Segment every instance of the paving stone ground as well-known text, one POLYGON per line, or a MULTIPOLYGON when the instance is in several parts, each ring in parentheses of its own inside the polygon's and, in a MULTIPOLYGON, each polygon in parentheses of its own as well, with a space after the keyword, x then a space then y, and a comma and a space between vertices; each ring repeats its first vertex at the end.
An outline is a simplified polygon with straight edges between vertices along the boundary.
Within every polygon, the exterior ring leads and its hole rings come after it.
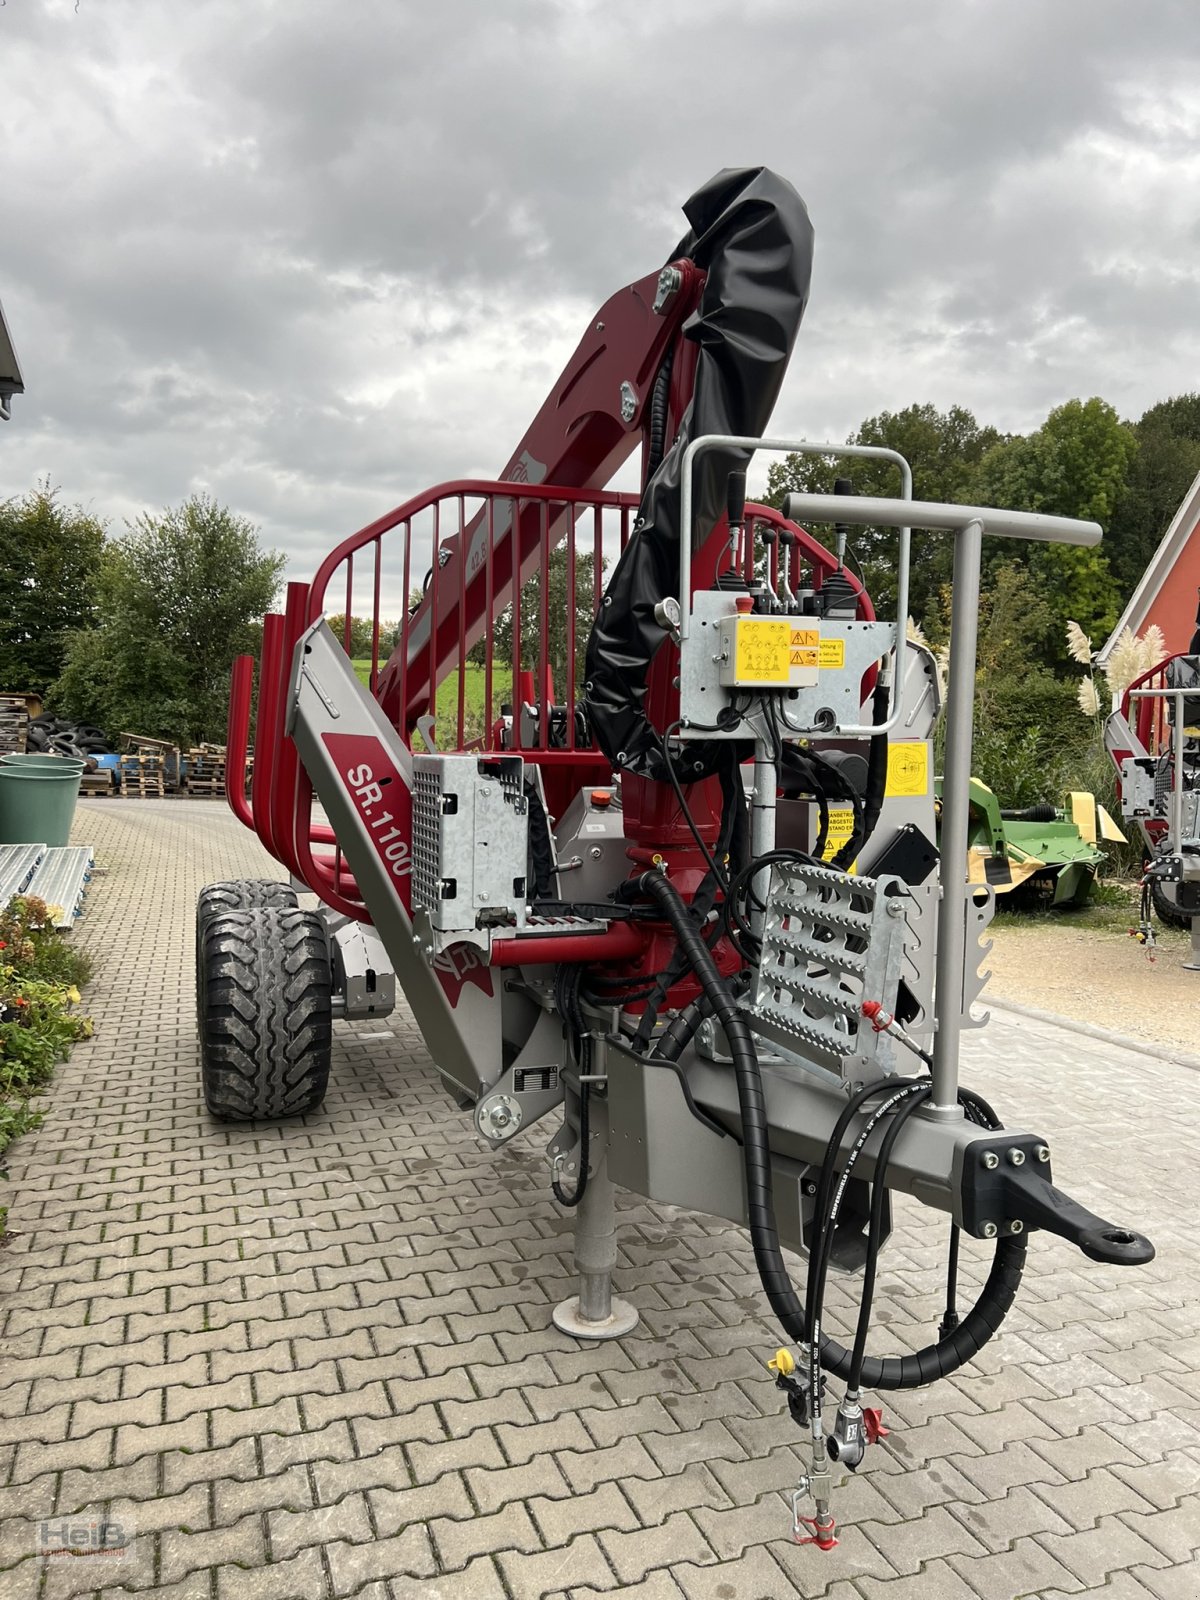
MULTIPOLYGON (((82 803, 77 836, 94 842, 102 865, 80 933, 98 962, 87 1000, 98 1030, 58 1075, 44 1127, 8 1154, 11 1240, 0 1253, 0 1598, 153 1592, 170 1600, 365 1596, 373 1600, 513 1600, 620 1593, 635 1600, 960 1600, 1095 1594, 1194 1600, 1200 1539, 1200 1262, 1195 1248, 1200 1079, 1194 1071, 1009 1014, 969 1041, 969 1077, 1010 1119, 1050 1136, 1058 1180, 1103 1213, 1149 1231, 1160 1255, 1142 1271, 1095 1267, 1061 1243, 1038 1236, 1017 1308, 975 1366, 932 1390, 885 1400, 892 1435, 837 1495, 842 1544, 828 1556, 790 1542, 786 1495, 797 1478, 799 1441, 762 1366, 777 1342, 741 1231, 623 1195, 617 1288, 641 1310, 638 1332, 616 1345, 575 1345, 551 1327, 551 1305, 570 1292, 570 1222, 551 1201, 541 1152, 550 1123, 492 1156, 444 1095, 410 1016, 337 1029, 332 1092, 320 1114, 281 1126, 218 1127, 201 1106, 193 1016, 193 904, 204 881, 272 873, 269 858, 218 802, 82 803), (107 1516, 131 1533, 129 1556, 44 1560, 34 1553, 39 1523, 65 1518, 83 1526, 107 1516)), ((908 1348, 937 1325, 944 1226, 929 1213, 901 1205, 880 1288, 878 1340, 908 1348)), ((835 1282, 828 1314, 835 1327, 853 1326, 854 1282, 835 1282)))

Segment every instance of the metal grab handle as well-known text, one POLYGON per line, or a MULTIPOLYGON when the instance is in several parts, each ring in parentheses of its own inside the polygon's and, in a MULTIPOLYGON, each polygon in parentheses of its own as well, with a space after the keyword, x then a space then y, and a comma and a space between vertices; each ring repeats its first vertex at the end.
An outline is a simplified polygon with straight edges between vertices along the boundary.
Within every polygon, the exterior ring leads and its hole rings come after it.
MULTIPOLYGON (((810 455, 839 455, 890 461, 900 469, 903 496, 912 497, 912 469, 903 455, 887 446, 843 445, 742 436, 706 435, 695 440, 686 448, 682 468, 681 491, 681 523, 679 597, 682 610, 680 639, 689 637, 691 619, 692 487, 694 464, 700 454, 719 447, 810 455)), ((900 525, 897 564, 897 601, 893 648, 897 663, 901 662, 906 638, 910 558, 910 528, 900 525)), ((861 737, 890 732, 899 721, 901 673, 897 671, 893 678, 886 717, 880 725, 852 724, 838 730, 845 737, 861 737)), ((836 496, 839 505, 854 503, 851 496, 836 496)), ((907 504, 907 500, 889 503, 907 504)))
POLYGON ((1102 540, 1102 528, 1095 522, 1039 513, 1013 511, 996 508, 908 500, 793 493, 786 496, 784 511, 789 520, 822 523, 840 522, 861 525, 907 526, 955 533, 968 522, 979 521, 985 535, 1089 547, 1097 546, 1102 540))

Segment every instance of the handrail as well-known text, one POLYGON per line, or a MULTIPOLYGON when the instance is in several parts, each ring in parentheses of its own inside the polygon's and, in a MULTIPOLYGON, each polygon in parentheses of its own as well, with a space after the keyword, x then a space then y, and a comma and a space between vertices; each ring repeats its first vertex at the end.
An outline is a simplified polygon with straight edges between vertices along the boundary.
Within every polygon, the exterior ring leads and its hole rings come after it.
POLYGON ((483 498, 516 496, 523 499, 631 510, 637 507, 640 496, 632 493, 604 490, 571 489, 549 484, 537 484, 516 480, 494 480, 469 478, 446 481, 413 497, 345 539, 320 564, 311 584, 307 620, 311 624, 324 614, 325 592, 334 573, 343 561, 403 523, 434 507, 437 502, 458 496, 483 498))
POLYGON ((1121 701, 1121 714, 1128 721, 1131 710, 1131 700, 1136 697, 1143 702, 1137 709, 1136 735, 1143 746, 1152 753, 1156 753, 1163 729, 1164 706, 1154 705, 1151 698, 1143 696, 1138 693, 1158 678, 1165 687, 1165 673, 1171 663, 1189 656, 1188 652, 1178 652, 1163 659, 1131 682, 1124 692, 1121 701))
POLYGON ((246 797, 245 786, 253 689, 254 657, 244 653, 236 657, 232 666, 226 748, 225 789, 228 804, 239 821, 250 830, 254 830, 254 818, 246 797))

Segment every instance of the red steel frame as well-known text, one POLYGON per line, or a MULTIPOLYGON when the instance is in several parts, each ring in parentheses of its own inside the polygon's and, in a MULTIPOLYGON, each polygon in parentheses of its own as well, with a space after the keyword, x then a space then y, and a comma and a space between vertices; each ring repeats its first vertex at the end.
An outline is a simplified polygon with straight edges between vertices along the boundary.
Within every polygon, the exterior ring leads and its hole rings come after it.
MULTIPOLYGON (((581 524, 589 536, 593 565, 591 611, 600 605, 606 516, 617 528, 606 540, 615 557, 629 537, 638 496, 491 480, 465 479, 442 484, 406 502, 341 543, 321 564, 311 585, 289 583, 284 614, 270 614, 264 622, 251 800, 247 805, 243 781, 251 711, 253 660, 238 657, 231 680, 227 792, 232 809, 283 865, 338 912, 369 921, 331 829, 312 820, 312 786, 284 729, 295 644, 309 625, 324 616, 331 592, 343 601, 346 620, 343 644, 348 648, 355 601, 354 570, 369 574, 372 645, 368 682, 405 743, 410 743, 419 716, 437 715, 439 685, 457 674, 457 693, 441 748, 499 750, 495 650, 485 649, 484 710, 481 727, 469 737, 464 664, 487 624, 512 600, 513 684, 543 709, 557 692, 565 713, 562 744, 552 747, 549 715, 539 715, 533 741, 522 740, 519 697, 510 690, 513 712, 507 748, 541 768, 550 810, 556 816, 581 786, 608 780, 612 764, 594 744, 579 745, 576 732, 576 658, 585 641, 576 637, 574 606, 567 605, 566 682, 552 685, 548 648, 550 556, 565 538, 568 591, 577 587, 576 550, 581 524), (394 650, 381 668, 381 604, 385 572, 399 570, 405 595, 413 578, 413 524, 424 514, 433 518, 430 580, 421 608, 403 613, 394 650), (495 535, 500 505, 520 537, 522 584, 536 587, 541 640, 536 663, 525 662, 521 648, 520 585, 514 591, 511 555, 500 562, 495 535), (412 641, 421 616, 438 616, 439 588, 455 572, 454 606, 434 638, 435 650, 412 641), (484 554, 468 580, 460 552, 465 538, 481 531, 484 554), (398 535, 398 559, 385 563, 384 540, 398 535), (454 508, 453 529, 443 536, 446 506, 454 508)), ((678 815, 677 801, 662 785, 645 785, 636 812, 660 842, 686 854, 695 848, 678 815)), ((535 941, 541 959, 620 959, 629 940, 589 935, 551 956, 552 939, 535 941)), ((750 505, 736 564, 750 578, 762 548, 755 534, 762 527, 793 527, 772 508, 750 505)), ((821 580, 834 566, 830 553, 803 530, 795 529, 801 558, 821 580)), ((498 964, 519 961, 525 940, 497 941, 498 964)), ((659 668, 669 684, 676 671, 673 647, 665 644, 659 668)), ((777 581, 777 541, 768 556, 772 581, 777 581)), ((860 615, 874 616, 867 596, 860 593, 860 615)), ((723 552, 725 538, 713 538, 707 548, 723 552)), ((634 846, 631 855, 640 860, 650 848, 634 846)))
MULTIPOLYGON (((649 397, 669 351, 672 358, 663 446, 673 440, 692 398, 699 350, 684 331, 704 289, 704 274, 688 258, 676 261, 679 291, 656 304, 657 271, 619 290, 600 309, 498 480, 457 479, 413 498, 342 542, 320 566, 311 585, 289 584, 285 611, 264 621, 251 799, 245 799, 244 768, 251 716, 253 661, 244 656, 235 663, 231 688, 227 790, 231 806, 282 864, 339 913, 370 920, 330 827, 312 822, 312 784, 285 729, 296 640, 344 592, 344 645, 349 654, 352 618, 365 574, 373 636, 368 676, 370 692, 406 744, 422 716, 438 717, 438 688, 457 672, 456 707, 441 729, 440 748, 498 749, 494 622, 512 606, 511 749, 540 768, 550 813, 557 817, 581 786, 609 778, 610 764, 601 751, 576 739, 576 662, 580 649, 574 604, 567 603, 565 682, 552 685, 548 648, 550 553, 566 540, 568 594, 578 589, 577 541, 589 518, 594 572, 591 610, 600 606, 603 556, 615 559, 629 538, 638 497, 603 488, 640 443, 645 480, 650 447, 649 397), (484 639, 484 718, 469 738, 465 670, 468 653, 484 639), (522 660, 521 591, 531 580, 536 587, 540 641, 536 664, 522 660), (381 664, 382 596, 399 571, 401 626, 394 648, 381 664), (408 598, 419 571, 413 560, 423 517, 429 524, 430 574, 421 603, 410 613, 408 598), (522 702, 536 713, 536 736, 528 746, 522 738, 522 702), (561 702, 564 738, 553 742, 548 706, 561 702), (400 558, 385 566, 383 541, 397 533, 400 558)), ((705 868, 670 787, 628 775, 622 787, 630 860, 643 863, 665 853, 685 895, 705 868)), ((495 940, 493 963, 633 958, 645 940, 620 925, 593 937, 495 940)), ((651 666, 646 705, 654 725, 665 728, 677 712, 675 648, 666 643, 651 666)), ((755 573, 757 525, 791 526, 770 508, 750 507, 736 562, 748 579, 755 573)), ((690 787, 689 803, 701 831, 715 840, 721 803, 715 779, 690 787)), ((695 555, 692 582, 706 586, 728 558, 723 521, 695 555)), ((835 565, 827 550, 798 529, 800 555, 819 582, 835 565)), ((870 600, 860 591, 859 616, 873 618, 870 600)), ((777 546, 768 559, 771 580, 777 577, 777 546)))

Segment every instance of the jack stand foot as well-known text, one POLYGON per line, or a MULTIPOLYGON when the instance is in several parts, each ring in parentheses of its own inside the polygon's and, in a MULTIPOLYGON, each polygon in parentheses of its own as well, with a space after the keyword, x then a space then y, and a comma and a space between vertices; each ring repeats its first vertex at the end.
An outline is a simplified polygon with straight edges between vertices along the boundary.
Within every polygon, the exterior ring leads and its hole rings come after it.
MULTIPOLYGON (((606 1340, 623 1337, 635 1328, 640 1318, 634 1306, 612 1295, 612 1271, 617 1259, 615 1194, 608 1170, 609 1116, 606 1095, 592 1091, 589 1102, 591 1165, 583 1198, 575 1212, 574 1264, 578 1274, 579 1292, 556 1306, 551 1316, 556 1327, 577 1339, 606 1340)), ((589 1152, 581 1152, 581 1162, 589 1159, 589 1152)))
POLYGON ((608 1317, 601 1321, 592 1320, 582 1315, 578 1295, 557 1304, 552 1313, 552 1320, 559 1330, 575 1338, 600 1341, 620 1338, 633 1331, 639 1320, 639 1313, 633 1305, 617 1297, 610 1297, 610 1309, 608 1317))

